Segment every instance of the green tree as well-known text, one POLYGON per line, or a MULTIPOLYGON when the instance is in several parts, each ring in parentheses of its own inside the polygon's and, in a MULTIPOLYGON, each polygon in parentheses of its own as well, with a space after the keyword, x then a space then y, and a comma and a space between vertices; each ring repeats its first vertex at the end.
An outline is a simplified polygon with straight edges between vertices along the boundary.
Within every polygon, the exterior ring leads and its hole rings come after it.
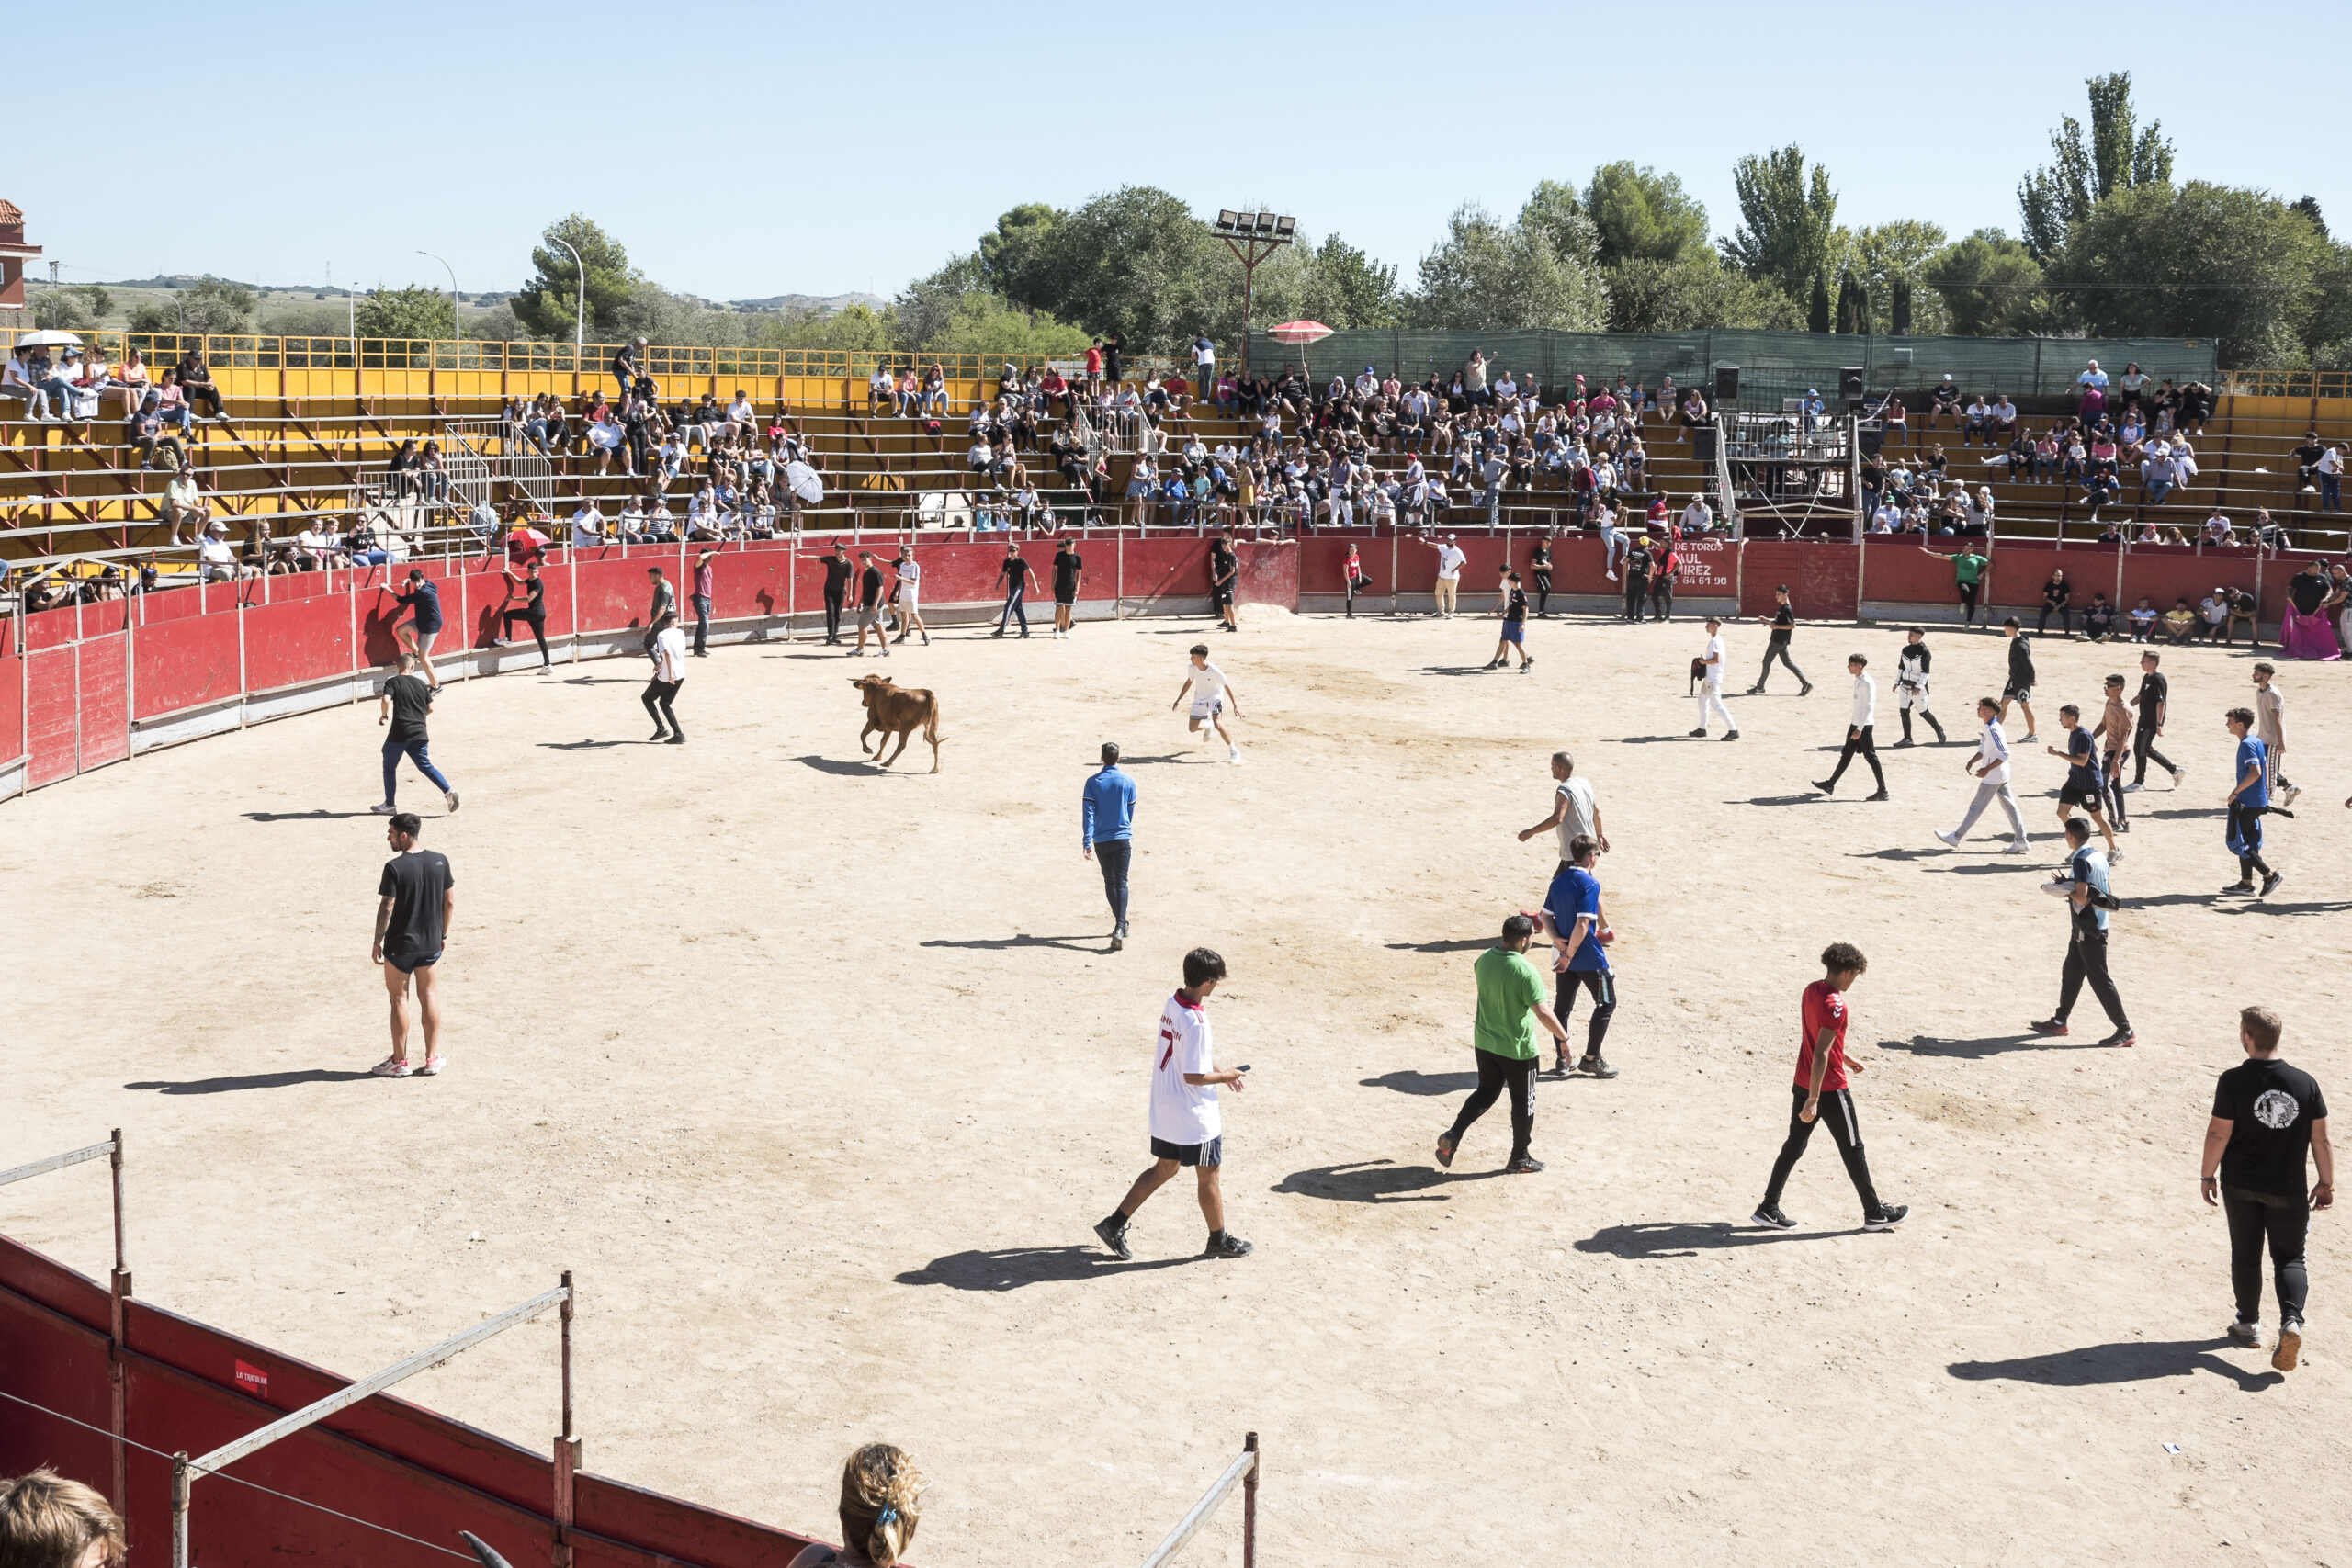
POLYGON ((759 325, 753 341, 761 347, 815 349, 853 352, 887 352, 892 345, 891 323, 867 305, 858 301, 830 314, 804 309, 772 316, 759 325))
POLYGON ((2290 205, 2290 209, 2305 218, 2323 239, 2330 237, 2328 227, 2324 220, 2321 206, 2314 197, 2307 194, 2290 205))
POLYGON ((1381 264, 1333 233, 1306 254, 1300 313, 1335 328, 1381 328, 1399 325, 1402 319, 1396 265, 1381 264))
POLYGON ((1049 282, 1015 301, 1079 323, 1092 333, 1118 336, 1132 352, 1173 352, 1202 330, 1223 341, 1233 341, 1240 327, 1241 269, 1181 198, 1153 186, 1127 186, 1093 198, 1053 222, 1032 276, 1049 282))
POLYGON ((1807 330, 1818 333, 1829 333, 1832 329, 1831 305, 1826 273, 1817 271, 1814 276, 1807 314, 1807 330))
POLYGON ((1685 192, 1677 175, 1657 175, 1651 168, 1623 160, 1596 168, 1581 206, 1598 232, 1598 259, 1605 265, 1631 261, 1670 263, 1706 248, 1708 220, 1703 205, 1685 192))
POLYGON ((1018 206, 1001 215, 993 231, 980 237, 977 256, 987 284, 1003 299, 1027 309, 1053 310, 1062 291, 1056 271, 1055 231, 1064 215, 1047 204, 1031 203, 1018 206))
POLYGON ((1841 269, 1836 305, 1836 331, 1841 334, 1866 335, 1871 331, 1868 295, 1864 287, 1850 268, 1841 269))
POLYGON ((447 340, 453 333, 452 303, 447 294, 426 286, 411 286, 396 289, 377 288, 357 301, 355 313, 357 332, 361 339, 447 340))
POLYGON ((2026 335, 2041 333, 2050 324, 2049 299, 2043 288, 2043 268, 2022 242, 2010 238, 1998 229, 1982 229, 1946 247, 1926 265, 1921 278, 1941 301, 1952 333, 1970 336, 2026 335))
POLYGON ((2047 260, 2064 247, 2070 226, 2085 220, 2097 204, 2122 191, 2144 185, 2170 183, 2174 156, 2173 144, 2161 135, 2160 121, 2138 127, 2128 72, 2086 79, 2092 123, 2087 138, 2081 124, 2070 115, 2050 134, 2053 160, 2023 176, 2018 190, 2025 242, 2037 260, 2047 260))
POLYGON ((1825 166, 1815 163, 1808 175, 1801 148, 1792 145, 1765 154, 1742 157, 1735 166, 1735 186, 1744 222, 1725 244, 1726 253, 1752 276, 1770 279, 1793 298, 1803 294, 1828 263, 1837 202, 1825 166))
POLYGON ((1603 331, 1607 316, 1607 290, 1588 253, 1580 258, 1562 255, 1549 226, 1536 227, 1524 220, 1505 224, 1475 204, 1465 204, 1450 217, 1446 236, 1420 261, 1418 289, 1407 308, 1413 325, 1464 329, 1552 328, 1577 331, 1603 331))
POLYGON ((93 310, 89 291, 80 287, 40 287, 30 291, 33 325, 41 329, 77 332, 94 326, 100 313, 93 310))
POLYGON ((1939 299, 1919 300, 1915 290, 1924 279, 1924 269, 1947 245, 1947 233, 1935 223, 1914 220, 1900 220, 1851 231, 1839 231, 1833 247, 1842 266, 1851 270, 1869 300, 1881 309, 1892 304, 1897 281, 1911 285, 1915 291, 1911 332, 1922 335, 1939 335, 1949 329, 1939 299))
POLYGON ((2094 335, 2215 337, 2224 365, 2255 366, 2295 363, 2319 302, 2317 291, 2330 249, 2302 216, 2267 192, 2194 181, 2177 187, 2160 181, 2133 185, 2101 200, 2075 227, 2046 271, 2070 320, 2094 335))
POLYGON ((586 333, 592 341, 623 335, 623 317, 639 277, 630 269, 626 250, 593 221, 576 211, 548 225, 531 254, 534 275, 511 300, 515 317, 540 338, 569 339, 574 333, 583 265, 586 275, 586 333), (579 251, 581 261, 575 265, 572 254, 556 241, 565 241, 579 251))
POLYGON ((1670 262, 1634 259, 1611 264, 1603 269, 1608 292, 1610 330, 1619 332, 1657 332, 1724 328, 1764 330, 1803 330, 1804 313, 1775 284, 1751 277, 1718 259, 1709 246, 1670 262))
POLYGON ((250 330, 256 305, 254 291, 242 285, 208 275, 178 294, 187 333, 232 333, 250 330))
POLYGON ((1556 253, 1564 256, 1590 255, 1597 244, 1599 236, 1583 209, 1575 186, 1544 179, 1539 182, 1521 209, 1517 220, 1521 227, 1543 236, 1556 253))
POLYGON ((1914 294, 1914 286, 1908 278, 1897 277, 1890 285, 1890 333, 1898 336, 1912 335, 1914 294))

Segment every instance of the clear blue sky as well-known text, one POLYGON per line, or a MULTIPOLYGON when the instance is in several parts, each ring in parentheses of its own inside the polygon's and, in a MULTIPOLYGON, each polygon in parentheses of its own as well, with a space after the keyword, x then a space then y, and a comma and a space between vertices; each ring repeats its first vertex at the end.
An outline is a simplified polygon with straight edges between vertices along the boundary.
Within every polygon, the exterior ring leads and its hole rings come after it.
POLYGON ((394 9, 250 4, 155 6, 26 7, 12 25, 17 61, 96 69, 110 103, 130 89, 141 108, 62 139, 21 124, 0 183, 71 282, 205 270, 252 280, 447 284, 420 247, 447 256, 467 292, 515 287, 539 229, 574 209, 598 220, 659 282, 714 299, 895 289, 974 242, 1003 209, 1032 199, 1069 206, 1127 182, 1164 186, 1202 210, 1261 202, 1399 265, 1405 283, 1453 207, 1470 198, 1508 215, 1542 177, 1584 182, 1598 164, 1625 157, 1680 175, 1723 235, 1737 222, 1730 170, 1736 156, 1795 141, 1830 170, 1845 223, 1928 218, 1957 234, 1984 224, 2017 230, 2014 187, 2063 114, 2086 115, 2083 78, 2120 68, 2179 150, 2176 174, 2318 197, 2335 231, 2352 232, 2352 177, 2335 138, 2304 128, 2328 100, 2326 53, 2346 13, 2321 6, 2143 4, 2118 12, 1862 6, 1834 17, 1758 6, 927 6, 406 5, 394 9))

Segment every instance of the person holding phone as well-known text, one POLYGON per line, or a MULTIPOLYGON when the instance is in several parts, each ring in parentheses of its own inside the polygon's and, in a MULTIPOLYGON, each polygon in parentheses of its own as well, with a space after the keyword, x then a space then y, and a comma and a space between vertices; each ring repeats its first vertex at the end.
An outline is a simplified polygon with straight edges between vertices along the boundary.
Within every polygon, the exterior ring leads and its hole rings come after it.
POLYGON ((1231 1259, 1249 1255, 1253 1247, 1227 1230, 1220 1182, 1222 1154, 1220 1085, 1240 1093, 1248 1067, 1221 1070, 1216 1066, 1214 1039, 1204 1004, 1227 974, 1226 962, 1213 949, 1193 949, 1183 959, 1184 982, 1164 1006, 1154 1043, 1149 1107, 1149 1145, 1154 1163, 1137 1177, 1117 1209, 1093 1227, 1096 1235, 1114 1257, 1125 1261, 1134 1256, 1125 1233, 1141 1204, 1185 1168, 1195 1169, 1198 1201, 1209 1230, 1204 1257, 1231 1259))

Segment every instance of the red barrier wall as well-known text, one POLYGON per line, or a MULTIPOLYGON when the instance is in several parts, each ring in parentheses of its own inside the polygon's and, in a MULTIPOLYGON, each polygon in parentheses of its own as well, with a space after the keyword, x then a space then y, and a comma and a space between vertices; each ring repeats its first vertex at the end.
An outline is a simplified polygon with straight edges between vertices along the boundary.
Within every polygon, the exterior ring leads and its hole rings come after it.
POLYGON ((237 618, 228 614, 143 625, 135 637, 135 715, 141 719, 160 716, 230 698, 241 691, 237 618))
MULTIPOLYGON (((129 758, 130 750, 129 676, 130 637, 119 629, 85 639, 77 649, 77 704, 79 711, 78 767, 84 772, 129 758)), ((119 611, 123 605, 90 606, 93 612, 102 609, 119 611)))
POLYGON ((1860 561, 1851 544, 1822 545, 1799 541, 1747 541, 1743 549, 1740 614, 1769 618, 1776 609, 1775 586, 1784 583, 1790 587, 1792 606, 1800 618, 1809 620, 1852 620, 1857 611, 1860 561))
POLYGON ((77 768, 76 727, 76 650, 68 646, 29 649, 25 656, 25 714, 28 789, 73 776, 77 768))
POLYGON ((7 762, 24 755, 24 672, 17 654, 10 652, 0 655, 0 762, 7 762))
POLYGON ((329 597, 310 597, 254 606, 244 611, 245 688, 257 694, 280 689, 354 669, 351 643, 352 601, 347 594, 329 597))

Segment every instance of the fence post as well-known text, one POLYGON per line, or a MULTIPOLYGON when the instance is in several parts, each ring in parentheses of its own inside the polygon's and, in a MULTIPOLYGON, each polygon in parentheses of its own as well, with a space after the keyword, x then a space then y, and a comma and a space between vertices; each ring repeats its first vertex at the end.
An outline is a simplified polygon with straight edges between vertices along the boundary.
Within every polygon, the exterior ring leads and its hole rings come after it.
MULTIPOLYGON (((1257 1501, 1262 1457, 1253 1461, 1244 1481, 1244 1498, 1242 1559, 1243 1568, 1254 1568, 1257 1501)), ((1260 1453, 1259 1435, 1252 1430, 1246 1435, 1244 1449, 1254 1456, 1260 1453)))
POLYGON ((121 1129, 110 1132, 112 1148, 110 1158, 116 1261, 109 1280, 110 1313, 108 1350, 111 1402, 112 1501, 117 1514, 128 1517, 127 1475, 127 1368, 124 1359, 127 1337, 127 1301, 132 1291, 131 1276, 126 1266, 123 1201, 123 1163, 121 1129))

